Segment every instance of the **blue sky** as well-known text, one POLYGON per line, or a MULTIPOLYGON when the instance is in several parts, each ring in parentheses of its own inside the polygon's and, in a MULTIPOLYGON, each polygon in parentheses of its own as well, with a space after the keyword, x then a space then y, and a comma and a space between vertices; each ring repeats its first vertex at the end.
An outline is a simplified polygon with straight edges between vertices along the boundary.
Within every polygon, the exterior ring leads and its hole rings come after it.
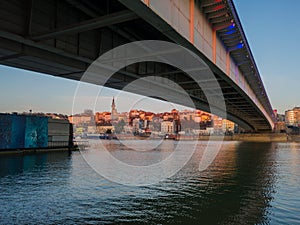
POLYGON ((298 11, 300 8, 300 1, 298 0, 246 0, 234 0, 241 22, 259 70, 272 105, 274 109, 278 109, 280 113, 284 113, 285 110, 300 105, 300 74, 298 66, 300 65, 300 15, 298 11))
MULTIPOLYGON (((299 89, 300 79, 298 66, 300 65, 300 14, 297 12, 300 7, 300 1, 296 0, 234 0, 237 10, 253 54, 258 67, 273 108, 278 109, 281 114, 287 109, 300 105, 300 91, 299 89)), ((32 110, 35 112, 56 112, 66 114, 72 114, 72 108, 73 98, 78 82, 3 66, 0 66, 0 85, 1 89, 0 102, 0 112, 11 112, 16 111, 20 112, 32 110)), ((137 103, 136 108, 143 108, 150 110, 155 101, 141 100, 135 95, 131 95, 129 100, 119 97, 117 103, 119 111, 126 111, 128 104, 133 105, 137 103)), ((107 89, 104 94, 105 96, 102 101, 102 109, 110 110, 112 96, 118 95, 117 91, 107 89)), ((167 103, 158 110, 166 110, 174 108, 174 105, 167 103)))
POLYGON ((55 112, 69 115, 82 112, 85 109, 92 109, 95 111, 110 111, 111 108, 112 98, 115 97, 118 112, 127 112, 131 109, 140 109, 157 112, 170 111, 174 108, 180 109, 184 109, 187 107, 181 107, 172 103, 162 102, 154 99, 150 99, 146 97, 107 88, 102 88, 100 98, 97 97, 100 89, 99 86, 85 83, 80 83, 80 93, 76 95, 79 82, 38 73, 0 65, 0 84, 1 88, 0 103, 0 112, 29 112, 30 109, 34 112, 55 112), (73 104, 74 100, 74 96, 76 96, 75 106, 73 104))

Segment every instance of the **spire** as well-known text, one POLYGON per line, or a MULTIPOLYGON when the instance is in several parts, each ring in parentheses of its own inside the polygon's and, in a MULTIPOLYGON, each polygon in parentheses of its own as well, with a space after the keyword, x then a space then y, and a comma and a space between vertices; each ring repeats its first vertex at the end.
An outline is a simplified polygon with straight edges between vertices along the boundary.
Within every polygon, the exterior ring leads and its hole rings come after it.
POLYGON ((114 96, 112 102, 111 108, 112 106, 112 110, 114 110, 116 106, 115 103, 114 96))
POLYGON ((117 111, 115 101, 113 96, 113 98, 111 108, 112 108, 111 111, 112 109, 111 114, 111 120, 114 121, 116 119, 117 115, 117 111))

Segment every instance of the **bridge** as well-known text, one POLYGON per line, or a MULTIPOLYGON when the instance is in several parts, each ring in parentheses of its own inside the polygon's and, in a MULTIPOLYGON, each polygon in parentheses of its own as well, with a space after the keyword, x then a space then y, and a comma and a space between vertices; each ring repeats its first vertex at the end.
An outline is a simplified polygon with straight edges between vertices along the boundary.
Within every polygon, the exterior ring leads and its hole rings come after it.
MULTIPOLYGON (((271 131, 274 126, 274 114, 254 59, 232 0, 86 0, 1 0, 0 5, 0 64, 35 71, 69 79, 79 80, 92 62, 104 53, 118 46, 135 41, 144 40, 160 40, 175 43, 185 47, 199 56, 209 67, 214 74, 222 90, 225 101, 228 119, 232 120, 248 130, 263 131, 271 131)), ((120 89, 139 77, 155 75, 172 80, 182 87, 192 98, 198 108, 207 110, 207 100, 203 91, 182 71, 169 65, 151 62, 139 62, 121 69, 105 86, 120 89)), ((211 80, 201 80, 208 84, 211 80)), ((175 103, 186 104, 179 101, 175 103)))

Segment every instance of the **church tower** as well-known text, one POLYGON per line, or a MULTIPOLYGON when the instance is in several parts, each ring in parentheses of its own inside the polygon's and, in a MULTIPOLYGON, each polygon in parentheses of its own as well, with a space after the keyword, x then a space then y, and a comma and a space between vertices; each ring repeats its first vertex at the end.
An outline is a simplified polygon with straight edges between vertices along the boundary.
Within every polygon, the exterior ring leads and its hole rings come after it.
POLYGON ((115 102, 114 97, 113 98, 111 108, 111 122, 115 122, 117 119, 117 113, 118 115, 115 102))

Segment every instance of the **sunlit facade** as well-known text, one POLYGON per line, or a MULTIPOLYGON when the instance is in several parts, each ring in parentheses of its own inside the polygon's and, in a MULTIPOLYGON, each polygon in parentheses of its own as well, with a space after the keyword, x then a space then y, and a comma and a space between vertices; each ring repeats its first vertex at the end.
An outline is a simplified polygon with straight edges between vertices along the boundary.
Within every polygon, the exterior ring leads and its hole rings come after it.
POLYGON ((290 110, 285 111, 285 117, 286 125, 291 126, 298 126, 300 123, 300 107, 296 107, 290 110))
POLYGON ((162 121, 161 124, 161 133, 166 134, 173 134, 174 132, 174 122, 172 121, 162 121))

